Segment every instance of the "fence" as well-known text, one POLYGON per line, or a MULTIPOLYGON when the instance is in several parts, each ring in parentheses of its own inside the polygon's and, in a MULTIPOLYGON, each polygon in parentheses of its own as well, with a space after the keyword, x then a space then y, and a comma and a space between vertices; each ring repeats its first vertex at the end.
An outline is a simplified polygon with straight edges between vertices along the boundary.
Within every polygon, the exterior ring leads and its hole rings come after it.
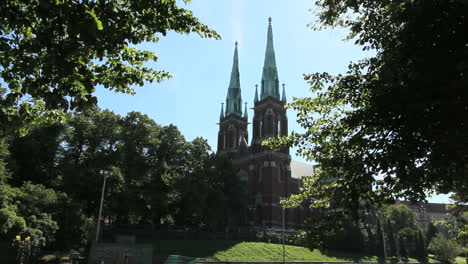
MULTIPOLYGON (((103 240, 108 242, 115 241, 116 236, 122 235, 133 236, 135 237, 137 242, 141 241, 156 240, 221 240, 244 241, 251 241, 255 242, 259 241, 280 243, 282 240, 281 229, 267 229, 255 227, 256 228, 244 227, 227 229, 222 232, 218 231, 182 230, 153 230, 150 225, 126 225, 113 228, 105 228, 103 232, 103 240)), ((296 231, 288 230, 285 232, 287 237, 293 237, 296 231)), ((295 244, 291 242, 287 240, 287 244, 295 244)))

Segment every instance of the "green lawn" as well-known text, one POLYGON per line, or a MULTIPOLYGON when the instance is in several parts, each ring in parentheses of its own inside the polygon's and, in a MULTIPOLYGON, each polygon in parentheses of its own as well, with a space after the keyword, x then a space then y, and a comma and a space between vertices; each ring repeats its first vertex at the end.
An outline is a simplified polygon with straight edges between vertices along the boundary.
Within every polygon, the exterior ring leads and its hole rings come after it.
MULTIPOLYGON (((229 260, 246 261, 282 261, 283 246, 280 244, 276 244, 252 242, 241 242, 226 250, 222 250, 218 251, 212 255, 207 257, 207 260, 218 260, 225 261, 229 260)), ((365 261, 373 261, 377 258, 348 254, 335 254, 331 253, 327 254, 323 254, 317 250, 311 251, 307 248, 294 246, 285 246, 285 260, 290 261, 344 261, 360 260, 365 261)))
POLYGON ((466 258, 461 257, 457 257, 456 259, 456 263, 459 264, 466 264, 467 263, 465 259, 466 258))
MULTIPOLYGON (((212 261, 282 261, 282 245, 280 244, 253 242, 222 241, 218 240, 200 240, 196 241, 182 240, 160 240, 152 242, 154 246, 155 254, 160 256, 175 255, 180 255, 201 258, 212 261)), ((332 252, 322 253, 317 250, 311 251, 306 248, 294 246, 286 246, 286 260, 293 261, 377 261, 377 257, 373 256, 367 256, 332 252)), ((409 261, 416 261, 413 258, 409 261)))

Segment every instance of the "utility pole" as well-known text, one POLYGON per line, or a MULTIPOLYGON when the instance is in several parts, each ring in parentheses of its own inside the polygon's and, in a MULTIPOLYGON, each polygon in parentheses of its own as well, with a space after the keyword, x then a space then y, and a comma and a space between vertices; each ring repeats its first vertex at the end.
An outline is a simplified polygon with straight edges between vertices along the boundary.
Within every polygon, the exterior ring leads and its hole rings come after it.
POLYGON ((285 197, 280 197, 280 203, 282 206, 282 235, 283 253, 283 264, 285 264, 285 207, 283 203, 287 198, 285 197))
POLYGON ((282 240, 283 244, 283 264, 285 263, 285 209, 283 204, 282 211, 282 227, 283 227, 282 231, 283 241, 282 240))
POLYGON ((100 174, 103 175, 104 175, 103 185, 102 188, 100 204, 99 214, 97 222, 96 240, 96 244, 98 242, 99 236, 100 225, 102 212, 103 203, 105 190, 106 181, 108 174, 108 172, 100 171, 100 174))

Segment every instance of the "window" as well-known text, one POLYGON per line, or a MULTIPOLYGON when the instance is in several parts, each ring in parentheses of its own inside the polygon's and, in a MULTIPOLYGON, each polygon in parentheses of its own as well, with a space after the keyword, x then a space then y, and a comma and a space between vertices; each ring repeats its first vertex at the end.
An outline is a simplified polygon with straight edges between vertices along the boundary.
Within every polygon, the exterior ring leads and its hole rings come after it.
POLYGON ((277 120, 277 136, 280 136, 281 134, 281 124, 280 120, 277 120))

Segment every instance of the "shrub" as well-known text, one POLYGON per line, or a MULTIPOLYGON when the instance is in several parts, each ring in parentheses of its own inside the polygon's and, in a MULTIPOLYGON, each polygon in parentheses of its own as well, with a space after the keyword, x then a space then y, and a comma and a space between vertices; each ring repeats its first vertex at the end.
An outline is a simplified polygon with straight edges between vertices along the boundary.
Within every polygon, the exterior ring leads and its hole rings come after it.
POLYGON ((435 259, 443 264, 447 264, 454 263, 456 256, 461 252, 461 248, 455 241, 449 240, 440 233, 438 233, 431 241, 428 248, 433 252, 435 259))

